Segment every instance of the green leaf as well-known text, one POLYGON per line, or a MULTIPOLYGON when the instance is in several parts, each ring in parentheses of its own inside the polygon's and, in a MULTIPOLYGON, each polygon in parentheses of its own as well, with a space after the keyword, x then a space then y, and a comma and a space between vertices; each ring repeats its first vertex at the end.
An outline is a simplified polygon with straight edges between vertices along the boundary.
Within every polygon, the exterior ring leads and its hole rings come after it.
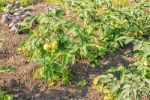
POLYGON ((4 100, 13 100, 13 96, 11 95, 6 95, 4 98, 4 100))
POLYGON ((8 72, 16 70, 16 68, 12 66, 3 66, 5 67, 0 67, 0 72, 8 72))
POLYGON ((44 65, 45 64, 45 60, 42 58, 40 59, 31 59, 36 62, 37 62, 41 65, 44 65))
POLYGON ((108 72, 112 73, 117 72, 122 70, 122 67, 112 67, 108 69, 107 72, 108 72))
POLYGON ((77 84, 77 86, 84 87, 86 86, 88 82, 85 80, 81 80, 83 81, 79 81, 77 84))
POLYGON ((104 78, 106 79, 100 79, 100 82, 105 83, 111 82, 113 80, 109 78, 104 78))
POLYGON ((112 93, 114 93, 118 92, 118 91, 120 88, 120 84, 118 82, 114 82, 111 88, 112 93))

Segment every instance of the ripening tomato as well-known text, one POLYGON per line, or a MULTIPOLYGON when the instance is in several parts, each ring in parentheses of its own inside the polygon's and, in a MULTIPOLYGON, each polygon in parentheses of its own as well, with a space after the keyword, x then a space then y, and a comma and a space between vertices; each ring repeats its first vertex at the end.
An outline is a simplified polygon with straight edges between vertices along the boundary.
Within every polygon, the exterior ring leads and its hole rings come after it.
POLYGON ((58 42, 56 41, 52 41, 50 44, 52 50, 56 50, 58 47, 58 42))

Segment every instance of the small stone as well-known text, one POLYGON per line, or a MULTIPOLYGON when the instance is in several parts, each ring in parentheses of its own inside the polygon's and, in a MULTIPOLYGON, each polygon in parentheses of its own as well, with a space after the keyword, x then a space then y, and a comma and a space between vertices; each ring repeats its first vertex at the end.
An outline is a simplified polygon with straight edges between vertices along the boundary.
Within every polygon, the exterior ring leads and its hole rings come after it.
POLYGON ((41 96, 40 93, 38 93, 33 96, 35 97, 40 97, 41 96))
POLYGON ((15 23, 20 22, 18 21, 22 20, 22 17, 21 19, 18 15, 14 20, 15 23))
POLYGON ((15 4, 20 4, 19 0, 16 0, 15 4))
POLYGON ((3 14, 2 17, 3 18, 7 17, 8 15, 7 14, 3 14))
POLYGON ((20 27, 20 25, 16 24, 12 26, 11 31, 13 31, 17 32, 20 27))
POLYGON ((21 7, 20 5, 19 10, 23 11, 24 9, 22 5, 21 7))
POLYGON ((15 12, 14 15, 17 16, 20 14, 17 12, 15 12))
POLYGON ((1 23, 5 23, 5 18, 2 18, 1 23))
POLYGON ((6 9, 7 14, 9 11, 10 13, 10 9, 6 9))
POLYGON ((30 16, 31 14, 31 12, 30 11, 26 11, 25 14, 26 15, 30 16))
POLYGON ((12 23, 10 23, 8 27, 12 27, 14 25, 13 21, 12 23))
POLYGON ((14 5, 13 4, 9 4, 8 3, 7 8, 12 9, 14 5))

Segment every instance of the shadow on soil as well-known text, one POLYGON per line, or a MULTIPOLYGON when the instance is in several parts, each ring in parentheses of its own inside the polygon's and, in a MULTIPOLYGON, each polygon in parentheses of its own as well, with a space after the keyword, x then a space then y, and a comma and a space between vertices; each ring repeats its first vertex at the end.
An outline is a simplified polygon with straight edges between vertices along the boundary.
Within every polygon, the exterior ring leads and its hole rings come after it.
POLYGON ((29 90, 27 86, 25 86, 25 84, 20 83, 15 80, 13 80, 11 81, 9 86, 3 86, 2 89, 5 93, 6 94, 12 94, 14 95, 14 99, 12 100, 77 100, 83 97, 84 95, 81 90, 69 87, 64 88, 60 87, 55 87, 51 89, 47 90, 43 90, 42 92, 38 86, 33 88, 32 90, 29 90))
POLYGON ((105 59, 100 59, 102 66, 99 66, 94 68, 90 67, 88 62, 84 61, 79 61, 74 65, 72 67, 71 72, 73 77, 72 80, 72 85, 66 86, 56 86, 51 89, 46 89, 42 90, 37 86, 36 86, 30 90, 28 87, 21 83, 17 80, 13 80, 11 81, 9 86, 4 86, 3 85, 2 90, 7 91, 6 93, 13 93, 15 98, 13 99, 16 100, 103 100, 99 98, 103 97, 95 91, 94 91, 95 93, 91 92, 91 90, 92 78, 97 75, 99 75, 103 73, 111 66, 116 66, 121 64, 125 66, 128 66, 130 62, 131 63, 135 61, 135 60, 133 57, 133 53, 131 47, 132 46, 128 46, 123 49, 121 49, 117 51, 114 53, 109 53, 103 58, 105 59), (82 87, 77 87, 77 83, 83 80, 85 80, 88 82, 87 86, 80 88, 82 87))

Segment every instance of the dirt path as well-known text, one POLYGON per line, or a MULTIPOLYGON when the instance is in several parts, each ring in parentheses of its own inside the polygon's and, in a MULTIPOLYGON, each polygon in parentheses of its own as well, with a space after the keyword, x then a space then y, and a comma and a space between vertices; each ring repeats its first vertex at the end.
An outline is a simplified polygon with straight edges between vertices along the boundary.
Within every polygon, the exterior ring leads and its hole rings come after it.
MULTIPOLYGON (((83 62, 83 61, 78 62, 72 67, 72 71, 71 72, 73 75, 72 85, 67 86, 63 86, 59 85, 52 88, 51 89, 47 88, 46 84, 41 80, 39 80, 35 79, 32 75, 35 70, 40 66, 34 62, 31 62, 28 58, 21 55, 17 53, 17 48, 20 42, 26 40, 28 36, 28 34, 24 34, 20 35, 13 32, 9 31, 9 28, 6 27, 0 23, 0 36, 3 36, 5 40, 4 40, 2 48, 0 48, 0 66, 10 66, 8 65, 14 66, 18 69, 17 70, 13 72, 5 73, 0 73, 0 86, 5 92, 6 93, 11 93, 15 96, 14 100, 102 100, 102 96, 97 92, 91 88, 91 84, 92 76, 100 74, 106 68, 111 65, 116 65, 121 63, 127 65, 129 61, 130 62, 134 61, 135 60, 131 58, 132 54, 130 47, 118 51, 114 54, 110 54, 106 55, 105 59, 101 60, 102 64, 103 64, 104 68, 96 67, 98 68, 91 68, 88 64, 87 62, 83 62), (83 88, 79 88, 74 84, 84 79, 85 79, 89 82, 87 86, 83 88), (114 61, 115 58, 115 63, 114 61)), ((39 4, 29 7, 33 10, 33 14, 38 15, 42 12, 47 8, 49 4, 39 4)), ((1 17, 0 15, 0 19, 1 21, 1 17)))

